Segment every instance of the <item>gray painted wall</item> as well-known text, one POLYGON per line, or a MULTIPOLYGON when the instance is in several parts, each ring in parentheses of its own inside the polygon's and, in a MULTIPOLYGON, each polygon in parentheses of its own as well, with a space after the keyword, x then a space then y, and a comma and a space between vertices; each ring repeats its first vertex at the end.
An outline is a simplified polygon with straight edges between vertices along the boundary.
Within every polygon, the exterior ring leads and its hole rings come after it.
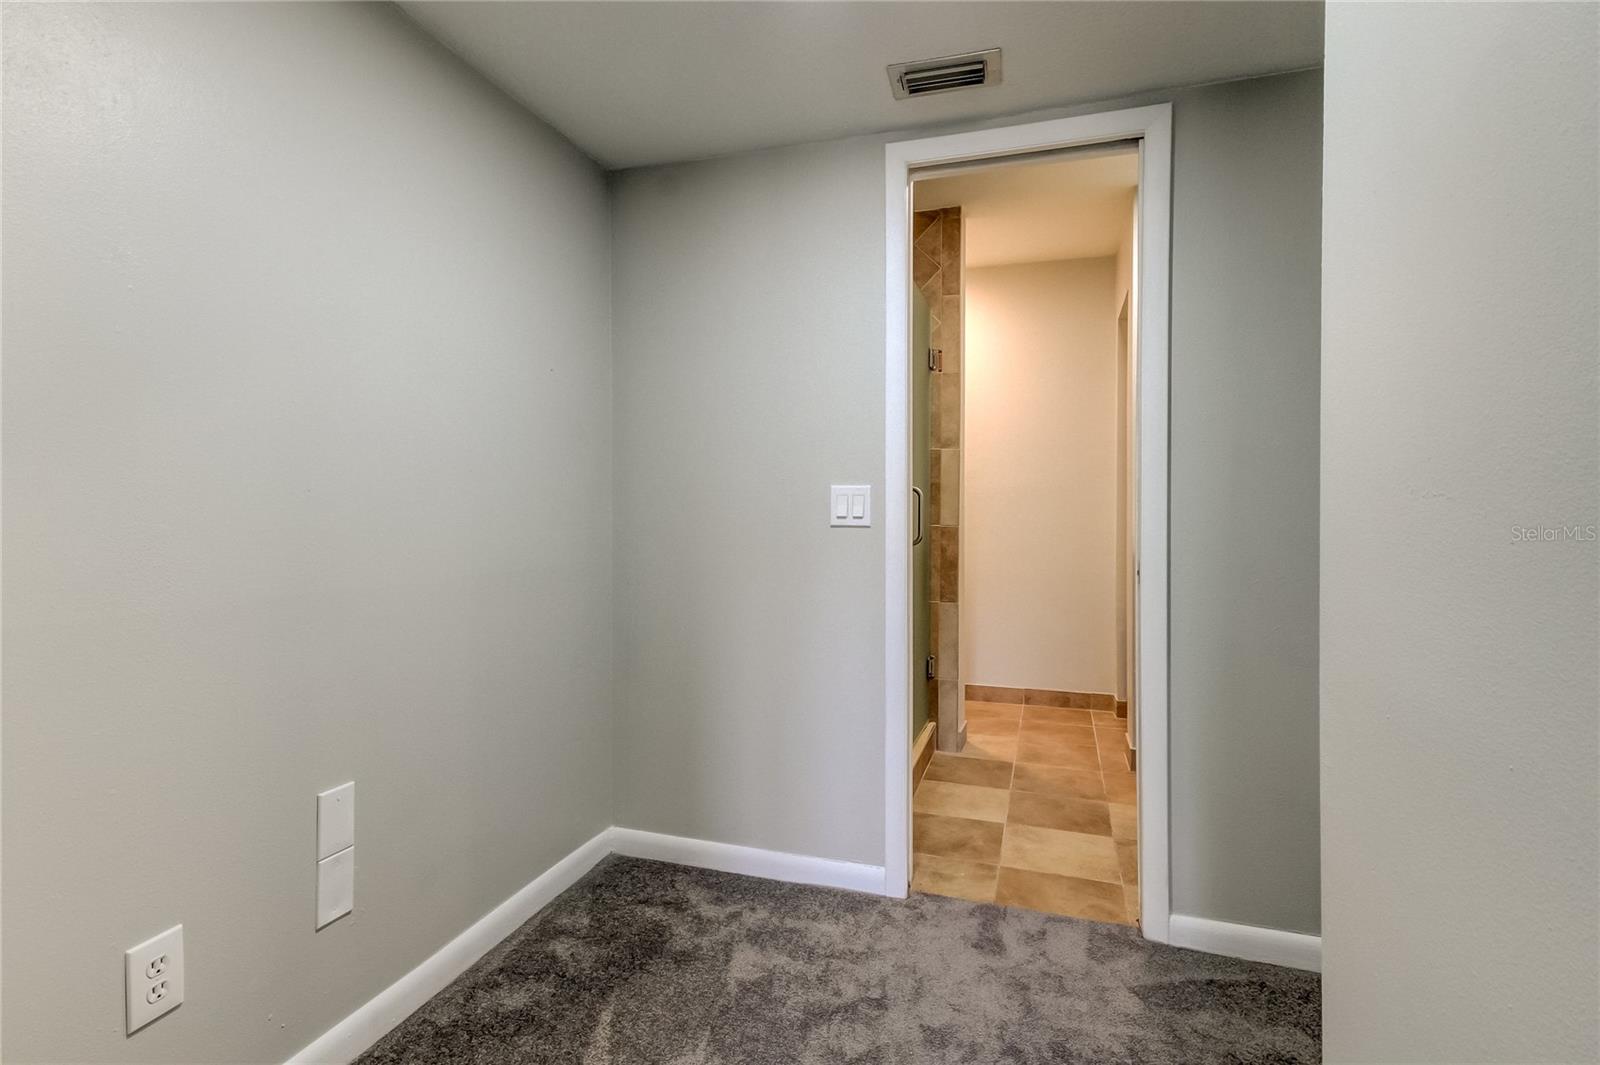
POLYGON ((1326 1058, 1331 1062, 1592 1062, 1600 1059, 1597 713, 1600 706, 1600 560, 1592 537, 1600 510, 1600 325, 1597 321, 1600 123, 1600 9, 1592 5, 1329 5, 1327 29, 1322 484, 1322 721, 1326 1058), (1518 529, 1578 527, 1580 539, 1545 540, 1518 529))
POLYGON ((856 140, 620 174, 614 201, 616 537, 617 789, 619 823, 635 828, 874 864, 883 862, 883 542, 881 521, 866 529, 829 529, 829 483, 881 483, 883 462, 883 286, 882 149, 877 141, 856 140))
MULTIPOLYGON (((615 267, 618 814, 624 824, 663 832, 873 863, 882 862, 882 530, 829 530, 825 506, 829 482, 871 482, 882 492, 883 150, 888 134, 619 174, 615 179, 615 267)), ((1078 108, 1082 111, 1170 98, 1174 103, 1172 647, 1174 907, 1177 912, 1313 932, 1318 930, 1316 629, 1320 72, 1309 72, 1078 108)))
POLYGON ((1178 913, 1311 933, 1319 931, 1317 623, 1321 77, 1311 73, 1215 86, 1180 100, 1175 112, 1171 363, 1170 640, 1172 907, 1178 913))
POLYGON ((603 174, 384 5, 6 5, 4 13, 4 1055, 7 1061, 282 1061, 612 820, 610 687, 611 445, 608 212, 603 174), (314 792, 352 778, 359 782, 355 915, 313 934, 314 792), (181 920, 187 932, 188 1002, 132 1039, 123 1037, 121 950, 181 920))

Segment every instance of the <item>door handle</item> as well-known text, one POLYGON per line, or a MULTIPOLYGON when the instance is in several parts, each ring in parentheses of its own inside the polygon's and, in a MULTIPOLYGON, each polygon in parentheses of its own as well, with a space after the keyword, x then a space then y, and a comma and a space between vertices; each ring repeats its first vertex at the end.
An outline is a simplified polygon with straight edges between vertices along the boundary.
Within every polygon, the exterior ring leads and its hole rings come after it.
POLYGON ((915 513, 915 535, 911 546, 921 545, 925 537, 924 516, 924 501, 921 489, 913 485, 911 489, 916 504, 915 513))

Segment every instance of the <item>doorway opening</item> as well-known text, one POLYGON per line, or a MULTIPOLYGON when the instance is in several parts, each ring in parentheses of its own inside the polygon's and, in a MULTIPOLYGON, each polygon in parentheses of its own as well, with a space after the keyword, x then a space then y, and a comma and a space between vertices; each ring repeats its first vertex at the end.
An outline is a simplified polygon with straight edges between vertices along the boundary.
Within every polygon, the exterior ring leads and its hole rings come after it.
POLYGON ((889 714, 891 746, 898 740, 903 804, 897 814, 891 779, 886 885, 1139 926, 1150 939, 1167 939, 1166 692, 1166 316, 1170 111, 1155 107, 889 145, 890 351, 888 503, 889 606, 905 625, 890 624, 889 714), (906 501, 904 541, 895 527, 896 494, 906 501))
POLYGON ((913 539, 913 652, 926 651, 930 719, 938 752, 914 763, 911 888, 1123 924, 1138 919, 1136 789, 1122 625, 1129 612, 1123 584, 1128 470, 1122 409, 1133 367, 1120 342, 1121 309, 1133 302, 1133 218, 1138 179, 1137 144, 1082 148, 1052 158, 912 174, 912 465, 923 535, 913 539))

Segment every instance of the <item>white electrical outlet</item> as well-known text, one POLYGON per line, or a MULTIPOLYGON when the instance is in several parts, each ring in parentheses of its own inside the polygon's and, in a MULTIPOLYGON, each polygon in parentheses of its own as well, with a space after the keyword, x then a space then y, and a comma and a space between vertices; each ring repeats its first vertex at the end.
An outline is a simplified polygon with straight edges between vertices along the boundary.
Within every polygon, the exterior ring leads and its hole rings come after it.
POLYGON ((180 924, 125 952, 126 1032, 131 1034, 181 1004, 185 993, 184 981, 183 928, 180 924))

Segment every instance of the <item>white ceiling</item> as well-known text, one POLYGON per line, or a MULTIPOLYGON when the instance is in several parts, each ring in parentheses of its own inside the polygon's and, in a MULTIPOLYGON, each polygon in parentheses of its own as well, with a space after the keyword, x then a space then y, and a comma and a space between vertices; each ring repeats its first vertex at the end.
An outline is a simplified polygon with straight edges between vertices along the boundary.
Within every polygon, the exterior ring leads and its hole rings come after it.
POLYGON ((1007 114, 1234 77, 1307 67, 1321 63, 1323 14, 1320 2, 1011 2, 1007 0, 955 0, 951 2, 481 2, 477 0, 403 0, 401 6, 415 21, 608 168, 619 168, 708 157, 764 147, 1007 114), (908 100, 893 100, 885 69, 888 64, 996 46, 1003 48, 1002 84, 908 100))
POLYGON ((1115 255, 1130 221, 1139 168, 1137 148, 1108 152, 1086 153, 1033 164, 1010 164, 917 181, 913 193, 915 210, 929 210, 960 205, 964 224, 964 263, 971 268, 1009 264, 1115 255))

